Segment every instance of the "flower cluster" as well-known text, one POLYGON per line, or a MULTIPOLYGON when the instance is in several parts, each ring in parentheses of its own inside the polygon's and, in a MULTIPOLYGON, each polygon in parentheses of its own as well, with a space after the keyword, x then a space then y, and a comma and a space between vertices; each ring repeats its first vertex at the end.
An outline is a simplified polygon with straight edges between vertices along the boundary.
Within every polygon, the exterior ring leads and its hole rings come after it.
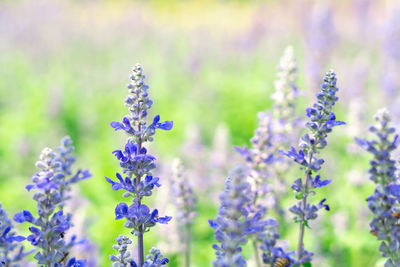
POLYGON ((130 256, 131 256, 129 250, 128 252, 128 247, 132 242, 129 238, 123 235, 119 235, 116 239, 117 244, 113 245, 113 248, 118 251, 118 255, 110 255, 110 259, 113 263, 112 266, 115 267, 125 267, 129 266, 131 267, 135 267, 137 266, 135 262, 130 256))
POLYGON ((400 212, 399 205, 399 192, 398 177, 396 174, 397 169, 395 165, 396 163, 391 156, 391 152, 397 148, 399 143, 398 135, 392 136, 395 132, 395 128, 390 126, 390 117, 386 108, 378 111, 375 116, 376 124, 369 127, 369 132, 377 136, 374 140, 370 140, 355 138, 355 141, 364 149, 372 154, 374 158, 370 162, 371 167, 369 170, 370 178, 376 185, 374 193, 367 198, 368 206, 374 216, 370 223, 371 233, 377 237, 381 242, 379 249, 383 257, 388 258, 384 267, 392 267, 400 265, 400 233, 399 216, 400 212))
POLYGON ((196 215, 195 208, 197 199, 189 182, 185 174, 185 170, 181 160, 175 159, 172 164, 172 192, 174 196, 174 202, 177 207, 178 211, 176 218, 180 227, 186 228, 191 226, 196 215))
MULTIPOLYGON (((130 253, 128 250, 128 246, 133 243, 128 237, 121 235, 118 236, 120 237, 116 238, 117 244, 114 245, 113 248, 118 251, 118 255, 110 255, 110 259, 113 263, 112 267, 136 267, 138 266, 134 260, 130 257, 130 253)), ((159 250, 154 247, 149 251, 149 253, 146 257, 146 261, 144 261, 143 266, 146 267, 159 267, 164 265, 170 261, 166 257, 165 259, 159 250)))
MULTIPOLYGON (((45 148, 40 155, 40 160, 35 163, 39 171, 32 178, 33 183, 25 187, 28 191, 35 189, 36 191, 32 198, 37 202, 37 207, 38 217, 34 217, 29 211, 25 210, 14 215, 14 220, 19 223, 28 222, 34 226, 29 227, 30 235, 26 238, 34 246, 38 247, 39 250, 34 257, 37 261, 45 266, 84 266, 84 261, 76 260, 72 258, 68 261, 69 249, 76 244, 81 243, 76 241, 76 236, 72 236, 71 240, 67 243, 64 239, 65 232, 71 228, 71 214, 64 214, 63 207, 68 197, 65 192, 69 190, 69 185, 73 182, 88 178, 92 175, 87 171, 83 172, 79 170, 73 177, 67 177, 71 172, 70 168, 73 161, 69 154, 73 149, 69 148, 67 153, 59 148, 59 155, 50 148, 45 148)), ((68 137, 63 139, 62 144, 68 144, 67 146, 71 147, 72 143, 68 137)))
POLYGON ((171 185, 174 203, 177 209, 177 214, 176 218, 178 230, 179 237, 184 246, 185 252, 185 260, 186 266, 190 266, 190 249, 191 231, 191 227, 196 216, 195 208, 197 199, 193 192, 192 188, 188 181, 187 176, 186 178, 184 167, 180 159, 175 159, 172 164, 172 185, 171 185))
POLYGON ((71 185, 78 182, 89 178, 92 176, 89 170, 83 170, 79 169, 73 176, 72 165, 76 160, 76 159, 72 154, 75 148, 74 148, 72 139, 68 135, 62 138, 60 146, 56 148, 57 154, 57 159, 61 164, 61 172, 64 176, 64 179, 57 180, 60 194, 62 200, 61 205, 62 209, 65 205, 65 201, 71 198, 67 194, 71 189, 71 185))
POLYGON ((280 236, 277 231, 278 225, 277 221, 273 219, 267 219, 264 228, 264 230, 258 234, 258 239, 263 242, 260 246, 262 252, 262 257, 263 263, 268 264, 272 267, 280 259, 286 259, 289 265, 296 261, 291 256, 293 252, 286 253, 282 247, 278 246, 277 241, 279 240, 280 236))
MULTIPOLYGON (((272 114, 265 112, 259 112, 258 117, 259 124, 251 141, 252 148, 235 148, 246 160, 251 170, 250 176, 253 187, 253 198, 251 202, 249 211, 259 216, 261 223, 266 214, 268 208, 272 208, 281 219, 285 212, 281 206, 281 199, 286 193, 286 184, 284 176, 289 168, 289 160, 277 151, 288 148, 289 144, 292 142, 296 126, 300 120, 295 115, 295 99, 298 94, 296 82, 297 68, 292 47, 287 47, 278 67, 278 78, 275 82, 275 91, 271 98, 274 100, 274 109, 272 114)), ((273 264, 276 259, 275 255, 278 250, 275 249, 276 239, 272 243, 271 238, 277 236, 276 230, 278 222, 273 219, 268 219, 264 229, 253 236, 252 242, 254 247, 257 266, 261 266, 259 252, 259 248, 265 253, 264 260, 265 263, 273 264), (270 230, 274 232, 269 233, 270 230)))
POLYGON ((299 202, 289 209, 295 216, 294 218, 295 222, 300 224, 299 241, 297 251, 297 260, 302 263, 311 261, 312 253, 305 250, 303 245, 303 241, 305 226, 308 226, 308 221, 316 219, 318 210, 322 209, 329 210, 329 206, 325 203, 326 199, 322 199, 318 204, 313 204, 307 203, 308 197, 315 194, 315 189, 329 184, 331 180, 322 180, 320 175, 315 174, 320 170, 324 160, 315 156, 327 145, 326 138, 334 126, 346 124, 341 121, 337 121, 332 109, 338 99, 335 93, 339 90, 336 86, 336 74, 332 71, 328 71, 324 78, 324 82, 321 87, 321 92, 316 95, 317 101, 312 107, 306 109, 306 115, 309 119, 306 125, 310 132, 301 137, 298 151, 293 147, 289 152, 280 152, 290 158, 304 169, 304 180, 300 178, 295 180, 292 187, 299 202))
POLYGON ((132 197, 132 203, 129 207, 126 203, 119 203, 115 210, 116 220, 126 218, 125 227, 132 229, 130 232, 138 237, 138 266, 144 266, 143 234, 157 223, 166 224, 171 220, 171 216, 159 217, 157 209, 150 212, 150 209, 142 203, 144 197, 152 195, 152 190, 160 186, 158 177, 153 177, 151 171, 156 167, 155 162, 155 157, 148 155, 143 143, 153 141, 153 137, 157 129, 167 130, 171 130, 173 125, 173 121, 160 122, 160 115, 155 116, 151 124, 147 125, 148 111, 153 103, 149 96, 147 91, 149 87, 144 81, 145 77, 142 68, 140 64, 136 64, 131 75, 131 82, 127 86, 129 94, 125 99, 125 104, 128 108, 129 114, 123 118, 122 122, 111 122, 110 126, 117 131, 122 130, 126 132, 129 137, 126 143, 124 150, 116 150, 112 152, 120 162, 121 170, 126 176, 124 179, 118 172, 116 175, 119 182, 116 182, 106 176, 106 180, 112 185, 112 190, 125 190, 124 197, 132 197))
POLYGON ((166 258, 165 258, 158 248, 154 247, 152 247, 149 252, 149 253, 146 257, 146 261, 144 262, 143 267, 159 267, 167 264, 170 261, 166 258))
POLYGON ((280 61, 277 74, 278 78, 274 83, 275 91, 272 96, 274 103, 273 115, 267 112, 260 112, 258 115, 258 128, 254 131, 254 136, 251 140, 251 148, 236 148, 246 161, 251 169, 250 176, 254 185, 255 199, 254 203, 257 204, 257 199, 264 199, 267 195, 271 203, 277 214, 283 215, 284 211, 280 205, 280 200, 284 194, 286 186, 284 175, 287 171, 289 167, 289 161, 277 151, 288 148, 290 143, 293 141, 294 132, 299 120, 295 115, 295 102, 298 92, 296 83, 297 67, 292 47, 287 47, 280 61))
POLYGON ((214 244, 213 247, 216 251, 217 258, 214 262, 214 266, 219 266, 223 267, 230 266, 246 266, 246 262, 241 253, 243 245, 247 243, 248 236, 263 230, 266 222, 260 220, 261 214, 257 213, 251 216, 247 208, 252 199, 252 194, 251 187, 247 180, 248 173, 246 169, 240 166, 236 166, 232 171, 226 182, 225 192, 220 196, 221 204, 217 216, 215 220, 209 220, 210 226, 215 229, 215 238, 221 245, 214 244))
POLYGON ((294 52, 292 46, 286 47, 283 55, 278 66, 278 70, 277 75, 278 79, 274 83, 274 87, 275 91, 271 97, 274 101, 274 117, 282 121, 282 128, 288 132, 292 130, 290 122, 295 116, 296 98, 298 95, 298 90, 296 82, 297 76, 297 66, 296 61, 294 56, 294 52))
POLYGON ((19 266, 15 264, 27 255, 33 251, 28 252, 24 252, 24 247, 18 244, 26 238, 18 235, 13 231, 12 232, 13 226, 11 220, 10 220, 6 211, 3 207, 0 202, 0 266, 19 266))

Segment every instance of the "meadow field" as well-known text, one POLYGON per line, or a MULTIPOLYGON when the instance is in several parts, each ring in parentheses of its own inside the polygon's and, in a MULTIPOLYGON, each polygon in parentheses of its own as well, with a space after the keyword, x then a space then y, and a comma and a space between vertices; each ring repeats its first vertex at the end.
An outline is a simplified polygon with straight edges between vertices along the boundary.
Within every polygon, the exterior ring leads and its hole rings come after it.
MULTIPOLYGON (((191 238, 191 267, 211 266, 215 259, 214 232, 207 221, 216 217, 225 182, 232 166, 246 163, 234 148, 249 145, 257 125, 257 114, 261 111, 273 112, 274 102, 271 98, 277 78, 277 67, 287 46, 292 46, 297 65, 298 96, 295 109, 296 115, 306 121, 305 109, 312 105, 326 72, 331 69, 336 71, 339 102, 334 107, 336 117, 347 125, 335 128, 328 138, 328 145, 321 153, 325 161, 320 175, 333 180, 330 185, 319 190, 318 195, 327 198, 331 211, 320 213, 318 219, 310 223, 311 231, 306 232, 304 242, 308 250, 314 251, 313 266, 368 267, 385 266, 376 237, 369 232, 372 216, 365 199, 373 193, 375 186, 368 174, 370 155, 357 146, 353 137, 366 138, 368 125, 374 123, 373 116, 380 107, 387 107, 391 114, 394 127, 400 123, 400 5, 397 1, 345 0, 332 1, 306 0, 233 1, 228 0, 180 1, 114 1, 20 0, 0 1, 0 201, 11 216, 24 209, 35 211, 36 205, 25 188, 36 171, 35 163, 44 147, 58 147, 62 136, 70 135, 74 143, 76 160, 74 168, 89 169, 93 176, 74 187, 68 209, 74 211, 75 226, 70 230, 89 239, 85 249, 76 248, 77 257, 88 260, 89 266, 112 266, 108 256, 114 253, 112 246, 119 234, 130 235, 122 220, 115 220, 114 209, 118 203, 125 200, 118 191, 113 191, 104 176, 114 178, 121 168, 111 151, 123 148, 126 137, 123 133, 116 133, 110 126, 110 121, 120 121, 127 112, 123 102, 127 92, 126 86, 133 66, 138 63, 142 64, 153 105, 149 117, 160 114, 162 121, 173 120, 174 124, 172 131, 159 131, 149 149, 158 161, 154 172, 161 185, 145 203, 172 217, 171 223, 157 226, 145 235, 144 245, 147 251, 156 245, 169 260, 169 266, 185 266, 175 218, 177 212, 171 192, 171 165, 174 158, 181 158, 187 171, 186 176, 197 198, 191 238)), ((279 230, 286 247, 296 249, 298 229, 287 209, 296 202, 290 184, 302 174, 294 164, 285 174, 287 191, 280 204, 286 211, 280 218, 279 230)), ((252 248, 249 243, 242 248, 248 266, 256 266, 252 248)), ((16 223, 15 230, 25 236, 28 232, 28 226, 16 223)), ((293 132, 297 137, 308 131, 302 122, 293 132)), ((397 160, 398 150, 392 156, 397 160)))

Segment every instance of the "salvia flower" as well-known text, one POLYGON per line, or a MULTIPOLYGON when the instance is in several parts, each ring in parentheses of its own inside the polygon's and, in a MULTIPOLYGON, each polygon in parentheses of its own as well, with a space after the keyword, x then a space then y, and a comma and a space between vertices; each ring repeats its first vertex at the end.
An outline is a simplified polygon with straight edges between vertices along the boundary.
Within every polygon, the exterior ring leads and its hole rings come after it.
MULTIPOLYGON (((296 84, 297 72, 297 65, 294 56, 293 48, 289 46, 286 48, 278 66, 277 79, 274 84, 275 91, 271 97, 274 101, 273 115, 267 112, 260 112, 258 115, 258 128, 254 131, 254 136, 251 140, 251 148, 236 148, 246 161, 251 169, 250 176, 254 185, 255 195, 257 199, 264 199, 267 194, 275 210, 278 214, 283 215, 284 211, 280 206, 280 200, 285 193, 286 183, 283 175, 288 171, 289 164, 289 160, 277 152, 282 149, 287 149, 292 142, 294 138, 299 119, 295 116, 296 98, 298 95, 298 89, 296 84)), ((257 204, 257 200, 253 203, 257 204)))
POLYGON ((65 175, 62 167, 63 163, 57 153, 49 148, 45 148, 40 155, 40 160, 36 162, 39 172, 32 176, 32 182, 35 183, 26 187, 29 190, 36 189, 33 198, 37 203, 37 209, 38 217, 34 217, 29 211, 25 210, 14 215, 14 221, 19 223, 28 222, 33 225, 29 227, 30 235, 26 238, 32 245, 37 247, 38 251, 34 257, 38 262, 39 265, 50 266, 64 266, 64 261, 69 266, 84 266, 82 261, 73 259, 68 260, 69 250, 76 242, 76 237, 74 237, 67 243, 64 239, 65 232, 71 228, 70 215, 65 215, 61 209, 64 200, 60 190, 65 182, 65 175))
POLYGON ((337 89, 336 84, 337 80, 336 75, 333 71, 328 71, 325 76, 323 84, 321 86, 321 92, 317 93, 317 100, 312 107, 306 109, 306 115, 309 119, 306 125, 310 132, 301 137, 298 151, 293 146, 289 152, 280 152, 285 155, 301 166, 304 171, 304 179, 299 178, 295 180, 291 187, 292 187, 299 202, 288 210, 293 213, 295 222, 300 224, 299 239, 297 250, 297 259, 298 263, 303 263, 311 261, 312 257, 312 253, 305 250, 303 242, 304 232, 306 225, 308 228, 308 222, 317 218, 319 209, 329 210, 329 206, 325 203, 326 199, 323 199, 317 204, 308 203, 308 197, 315 194, 315 189, 328 185, 332 181, 328 179, 321 179, 321 176, 317 174, 324 162, 322 158, 315 157, 327 144, 326 137, 331 132, 333 127, 345 124, 344 122, 336 120, 336 117, 332 110, 338 98, 336 95, 337 89))
POLYGON ((169 262, 169 260, 163 256, 163 255, 158 248, 152 247, 150 250, 148 255, 146 255, 146 260, 143 265, 145 267, 157 267, 165 265, 169 262))
POLYGON ((29 211, 25 210, 14 215, 14 220, 19 223, 28 222, 34 226, 29 227, 30 235, 26 238, 34 246, 38 247, 39 250, 34 257, 38 262, 38 264, 42 264, 46 266, 54 266, 60 262, 68 254, 66 243, 63 238, 64 232, 71 228, 66 216, 60 211, 55 212, 57 206, 59 206, 62 200, 58 188, 59 180, 64 178, 61 169, 62 164, 57 158, 57 154, 49 148, 45 148, 40 155, 40 159, 36 164, 40 171, 32 177, 33 185, 26 186, 28 190, 35 188, 37 191, 32 198, 37 201, 38 217, 35 218, 29 211))
POLYGON ((175 159, 172 164, 172 192, 174 196, 174 202, 177 207, 178 211, 176 218, 179 224, 184 227, 191 225, 196 215, 195 208, 197 199, 189 182, 185 174, 185 170, 181 160, 175 159))
POLYGON ((215 229, 215 238, 221 245, 215 244, 212 246, 216 251, 217 258, 214 262, 214 266, 246 266, 246 261, 241 254, 242 246, 246 244, 249 236, 262 230, 265 223, 260 221, 260 214, 257 213, 251 216, 249 215, 248 206, 252 199, 252 194, 251 187, 247 180, 248 173, 244 167, 236 166, 232 171, 226 182, 225 192, 220 196, 221 204, 217 216, 215 220, 209 220, 210 226, 215 229))
POLYGON ((195 208, 196 204, 196 197, 189 182, 187 176, 186 178, 184 167, 182 163, 179 159, 175 159, 172 164, 172 193, 174 197, 173 200, 175 205, 177 209, 177 213, 176 218, 179 236, 180 240, 183 244, 185 249, 185 266, 190 266, 190 248, 191 232, 191 228, 193 221, 196 216, 195 208))
POLYGON ((142 203, 143 198, 152 195, 152 190, 161 186, 158 182, 159 178, 153 176, 151 171, 156 167, 154 156, 147 154, 147 150, 144 146, 145 142, 151 142, 157 129, 167 130, 171 130, 173 125, 173 121, 160 122, 160 116, 157 114, 149 125, 147 121, 148 112, 153 103, 147 91, 150 87, 144 82, 145 76, 140 64, 136 64, 132 72, 131 81, 127 86, 129 94, 125 99, 125 105, 128 108, 129 114, 123 118, 122 122, 111 122, 110 126, 117 131, 122 129, 129 137, 125 145, 124 150, 116 150, 112 152, 120 162, 121 167, 125 177, 118 173, 116 175, 118 182, 106 177, 106 179, 112 186, 112 190, 125 190, 124 197, 132 197, 132 203, 129 207, 126 203, 119 203, 115 210, 116 220, 126 218, 125 226, 131 230, 131 233, 138 237, 138 265, 143 267, 145 263, 143 243, 143 234, 158 223, 165 224, 171 220, 170 216, 160 217, 156 208, 151 213, 149 208, 142 203))
POLYGON ((74 148, 72 139, 68 135, 62 138, 60 146, 56 148, 57 158, 58 161, 61 162, 61 172, 65 178, 57 180, 61 197, 62 199, 61 208, 65 205, 66 200, 70 199, 70 196, 66 193, 71 190, 71 184, 90 178, 92 176, 89 170, 78 170, 73 176, 72 166, 76 159, 72 154, 75 148, 74 148))
POLYGON ((77 260, 74 258, 72 258, 67 262, 66 267, 84 267, 86 266, 86 262, 83 260, 77 260))
MULTIPOLYGON (((74 175, 72 168, 72 164, 76 162, 76 158, 72 154, 75 148, 74 148, 72 139, 68 135, 62 138, 60 146, 56 148, 57 161, 61 162, 61 172, 64 177, 57 180, 58 190, 60 194, 61 200, 59 205, 67 218, 72 228, 72 213, 64 213, 64 208, 67 202, 71 197, 68 193, 72 190, 71 185, 78 182, 89 178, 92 176, 89 170, 84 170, 78 169, 74 175)), ((76 245, 85 243, 89 241, 84 239, 78 240, 76 235, 72 235, 70 240, 67 244, 68 249, 69 249, 76 245)))
POLYGON ((33 251, 28 252, 24 252, 24 247, 18 243, 26 239, 25 237, 17 235, 13 230, 13 226, 11 220, 10 220, 6 211, 0 202, 0 266, 10 267, 13 266, 20 266, 16 263, 33 251))
POLYGON ((390 126, 390 115, 386 109, 380 109, 375 116, 376 124, 369 127, 369 132, 377 137, 371 140, 355 138, 355 141, 364 149, 372 154, 374 158, 370 162, 371 168, 369 169, 370 179, 375 183, 376 187, 374 193, 367 198, 368 206, 374 216, 370 223, 371 233, 376 236, 381 243, 379 250, 384 258, 388 258, 384 267, 394 267, 400 265, 400 226, 398 221, 399 217, 399 189, 396 163, 392 158, 391 154, 398 146, 399 142, 398 135, 393 136, 396 129, 390 126))
POLYGON ((274 113, 275 117, 284 120, 293 120, 296 105, 295 101, 298 94, 298 90, 296 82, 297 76, 297 66, 296 61, 294 55, 294 51, 292 46, 286 47, 283 55, 280 61, 277 74, 278 78, 274 83, 274 87, 275 91, 271 97, 274 101, 274 113))
POLYGON ((132 233, 136 236, 140 234, 140 231, 146 232, 152 227, 156 225, 156 223, 167 224, 172 218, 168 216, 163 217, 159 217, 157 208, 151 212, 149 208, 146 205, 135 202, 128 207, 126 203, 119 203, 115 209, 116 219, 117 220, 122 218, 126 218, 127 220, 124 225, 128 228, 133 228, 132 233))
POLYGON ((131 255, 129 251, 128 252, 128 247, 132 242, 128 237, 121 235, 119 235, 116 239, 117 244, 113 245, 113 248, 118 251, 118 255, 110 255, 110 259, 113 263, 112 266, 115 267, 137 267, 137 265, 135 261, 130 257, 131 255))
POLYGON ((259 247, 262 252, 262 257, 263 263, 273 266, 280 260, 285 259, 287 266, 292 266, 290 265, 297 261, 291 257, 293 253, 286 253, 282 247, 278 245, 278 241, 280 236, 277 230, 278 224, 276 220, 272 219, 267 219, 263 231, 258 234, 258 240, 263 242, 259 247))
MULTIPOLYGON (((300 118, 295 117, 296 98, 298 95, 298 91, 296 83, 297 67, 292 47, 287 47, 278 67, 277 79, 274 84, 275 90, 272 96, 274 103, 274 109, 272 114, 267 112, 260 112, 258 115, 258 127, 255 131, 254 136, 251 140, 251 148, 235 148, 243 156, 251 170, 250 173, 250 180, 254 194, 250 206, 249 211, 255 214, 259 214, 260 221, 262 223, 268 209, 274 209, 279 218, 283 221, 284 210, 280 205, 282 197, 287 193, 285 175, 289 168, 289 160, 278 152, 282 149, 287 149, 297 135, 295 130, 300 118)), ((264 231, 274 230, 270 227, 266 227, 259 233, 255 234, 252 238, 253 245, 255 252, 255 257, 257 266, 261 266, 259 251, 259 247, 262 246, 264 251, 271 247, 264 244, 270 242, 263 239, 270 235, 274 236, 274 233, 268 233, 264 231)), ((270 219, 268 225, 273 221, 278 224, 276 220, 270 219)), ((268 257, 274 261, 274 258, 268 257)))
MULTIPOLYGON (((64 208, 71 197, 68 193, 72 190, 71 185, 78 182, 89 178, 92 176, 89 170, 84 170, 78 169, 75 174, 73 173, 72 166, 76 161, 76 158, 72 155, 75 149, 72 139, 68 136, 66 136, 61 139, 60 146, 56 148, 57 161, 61 162, 61 173, 65 176, 61 179, 57 179, 58 190, 60 194, 61 200, 59 205, 63 211, 72 228, 72 214, 64 212, 64 208)), ((71 249, 74 245, 82 244, 89 241, 83 239, 77 240, 77 235, 72 235, 70 240, 67 244, 68 249, 71 249)))

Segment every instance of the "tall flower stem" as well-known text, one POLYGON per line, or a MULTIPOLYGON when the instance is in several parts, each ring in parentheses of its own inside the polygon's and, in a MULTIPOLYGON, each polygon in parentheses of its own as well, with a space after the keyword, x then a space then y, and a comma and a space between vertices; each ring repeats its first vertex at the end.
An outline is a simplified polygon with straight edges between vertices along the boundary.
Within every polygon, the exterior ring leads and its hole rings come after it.
POLYGON ((316 194, 314 189, 320 188, 329 185, 331 180, 322 180, 318 173, 324 161, 322 158, 315 157, 328 145, 326 139, 333 127, 345 124, 343 121, 337 121, 333 111, 333 107, 338 99, 336 95, 338 89, 336 86, 336 74, 332 71, 328 71, 324 78, 324 82, 321 86, 321 91, 316 95, 317 100, 312 107, 306 109, 306 116, 311 120, 306 123, 309 133, 304 134, 300 139, 299 148, 298 152, 293 146, 289 152, 282 153, 295 161, 304 171, 304 181, 300 178, 296 179, 291 187, 294 191, 297 200, 300 200, 288 210, 293 213, 295 222, 300 224, 297 248, 297 262, 293 262, 298 265, 312 261, 313 252, 309 252, 304 249, 304 240, 305 228, 310 220, 315 220, 318 216, 317 212, 321 209, 330 210, 329 206, 325 204, 326 198, 323 198, 318 204, 308 203, 308 197, 310 193, 316 194))
POLYGON ((258 248, 258 246, 257 237, 253 237, 252 243, 254 251, 254 255, 255 261, 257 267, 261 267, 262 266, 260 260, 260 254, 258 248))
POLYGON ((143 232, 142 227, 139 227, 138 242, 138 256, 139 266, 143 266, 144 262, 144 253, 143 236, 143 232))
MULTIPOLYGON (((303 243, 305 228, 305 219, 303 215, 303 217, 299 227, 299 234, 297 250, 298 260, 300 261, 303 250, 303 243)), ((311 175, 311 170, 309 169, 307 169, 305 175, 305 181, 304 183, 305 193, 302 200, 302 209, 305 210, 307 205, 308 189, 308 182, 311 175)), ((309 159, 309 164, 311 164, 312 159, 313 155, 313 151, 312 153, 311 151, 309 159)))

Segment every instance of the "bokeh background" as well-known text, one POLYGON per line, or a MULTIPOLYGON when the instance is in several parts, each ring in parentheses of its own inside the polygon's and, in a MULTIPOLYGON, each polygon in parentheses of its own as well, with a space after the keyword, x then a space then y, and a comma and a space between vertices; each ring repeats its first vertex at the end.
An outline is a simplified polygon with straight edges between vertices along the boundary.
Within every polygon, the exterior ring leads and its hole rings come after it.
MULTIPOLYGON (((306 246, 316 253, 315 266, 367 267, 382 266, 376 238, 368 233, 370 216, 365 200, 374 188, 367 175, 368 157, 353 144, 353 136, 364 136, 366 126, 372 122, 372 116, 379 107, 387 106, 394 115, 394 123, 399 123, 400 63, 400 10, 397 1, 352 0, 332 1, 281 0, 277 1, 230 1, 226 0, 182 1, 62 1, 0 1, 0 200, 11 215, 25 208, 35 210, 34 202, 24 188, 36 170, 34 164, 43 147, 57 147, 63 135, 70 135, 74 141, 78 160, 75 167, 90 169, 94 177, 81 183, 72 206, 79 215, 75 231, 87 236, 93 244, 88 254, 97 260, 96 266, 111 266, 108 257, 113 251, 112 244, 119 233, 128 234, 121 221, 114 221, 114 206, 122 200, 120 192, 112 191, 104 176, 113 177, 119 166, 111 152, 123 146, 125 136, 109 127, 110 121, 121 119, 126 112, 123 102, 131 68, 137 61, 143 65, 154 104, 152 109, 153 115, 160 114, 163 120, 174 120, 174 129, 169 132, 159 131, 150 151, 158 157, 158 171, 163 185, 153 198, 152 206, 158 208, 162 214, 174 215, 169 192, 170 164, 172 157, 182 157, 198 198, 198 215, 193 228, 192 266, 209 266, 214 258, 212 229, 208 225, 207 219, 214 218, 219 204, 218 196, 231 166, 242 162, 232 147, 248 144, 256 126, 257 112, 272 109, 271 95, 279 58, 287 45, 294 46, 299 72, 298 84, 301 94, 298 101, 298 114, 303 116, 305 107, 311 104, 325 71, 334 68, 338 76, 340 102, 336 109, 338 118, 347 122, 347 126, 336 129, 329 139, 329 145, 324 152, 326 163, 322 173, 333 180, 332 185, 320 192, 327 196, 332 210, 320 217, 306 236, 306 246)), ((171 261, 170 266, 181 266, 175 224, 158 226, 145 236, 146 250, 157 244, 171 261)), ((288 215, 282 231, 290 247, 295 248, 297 228, 288 215)), ((288 183, 300 175, 295 166, 293 173, 288 174, 288 183)), ((289 194, 283 203, 287 207, 294 202, 293 194, 289 194)), ((251 250, 245 247, 245 253, 252 267, 251 250)), ((26 224, 17 229, 26 233, 26 224)))

